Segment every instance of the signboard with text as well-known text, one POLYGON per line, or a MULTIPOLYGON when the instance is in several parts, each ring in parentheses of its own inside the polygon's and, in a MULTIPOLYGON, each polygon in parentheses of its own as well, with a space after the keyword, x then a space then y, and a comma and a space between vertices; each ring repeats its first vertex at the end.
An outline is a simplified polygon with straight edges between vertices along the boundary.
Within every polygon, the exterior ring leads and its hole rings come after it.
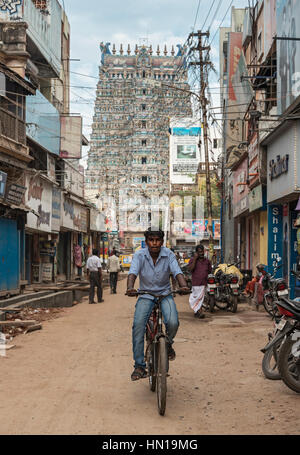
MULTIPOLYGON (((268 265, 269 269, 273 274, 273 270, 276 264, 276 260, 282 260, 283 248, 283 221, 282 223, 283 210, 281 205, 269 205, 268 208, 268 265)), ((276 278, 282 277, 282 268, 278 270, 276 278)))

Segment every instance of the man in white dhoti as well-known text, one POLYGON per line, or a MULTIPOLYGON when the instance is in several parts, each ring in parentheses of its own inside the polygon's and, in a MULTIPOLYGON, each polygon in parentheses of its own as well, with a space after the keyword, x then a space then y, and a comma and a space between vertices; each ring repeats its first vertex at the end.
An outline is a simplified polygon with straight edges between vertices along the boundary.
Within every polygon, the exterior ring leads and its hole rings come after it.
POLYGON ((194 316, 201 319, 205 317, 202 306, 204 301, 206 287, 207 283, 207 279, 212 270, 211 262, 204 256, 204 248, 202 244, 201 244, 196 247, 196 250, 194 256, 189 262, 188 267, 192 274, 192 294, 190 295, 189 302, 191 308, 194 312, 194 316))

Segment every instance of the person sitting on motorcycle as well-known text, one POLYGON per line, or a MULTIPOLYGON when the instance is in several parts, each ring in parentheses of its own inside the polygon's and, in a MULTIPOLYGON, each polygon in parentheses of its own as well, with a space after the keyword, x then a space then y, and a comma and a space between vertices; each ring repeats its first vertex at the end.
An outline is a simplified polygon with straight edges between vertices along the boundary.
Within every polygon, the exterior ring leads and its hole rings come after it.
POLYGON ((266 271, 264 269, 265 266, 262 264, 257 264, 256 269, 257 269, 257 273, 255 277, 250 281, 247 284, 245 288, 244 295, 247 297, 253 297, 255 292, 255 284, 261 282, 264 275, 266 275, 266 271))
MULTIPOLYGON (((139 250, 134 254, 129 272, 126 296, 135 297, 137 292, 134 288, 135 279, 139 276, 140 282, 140 291, 148 291, 156 295, 166 295, 166 298, 162 300, 161 306, 165 325, 169 343, 168 348, 168 354, 169 360, 174 360, 176 355, 172 345, 179 326, 178 315, 175 303, 171 294, 170 279, 170 273, 174 276, 179 283, 181 294, 188 294, 190 291, 187 285, 174 253, 169 249, 163 246, 164 234, 162 230, 153 230, 150 228, 145 232, 146 248, 139 250)), ((135 311, 132 332, 132 337, 134 364, 134 370, 131 376, 132 381, 147 377, 146 367, 144 355, 144 336, 147 323, 155 304, 155 297, 146 294, 139 297, 135 307, 135 311)))

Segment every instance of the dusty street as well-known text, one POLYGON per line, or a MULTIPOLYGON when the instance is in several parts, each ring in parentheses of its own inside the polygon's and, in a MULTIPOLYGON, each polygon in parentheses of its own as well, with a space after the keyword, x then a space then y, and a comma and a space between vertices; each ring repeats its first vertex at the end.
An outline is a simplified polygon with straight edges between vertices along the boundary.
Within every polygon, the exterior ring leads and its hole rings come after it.
POLYGON ((88 305, 87 300, 72 308, 64 310, 59 318, 43 323, 43 331, 15 337, 16 348, 8 352, 6 357, 0 357, 1 370, 0 389, 0 434, 173 434, 177 435, 208 434, 299 434, 300 411, 299 398, 280 381, 269 381, 264 378, 261 371, 262 355, 259 350, 265 344, 272 322, 264 312, 258 314, 245 305, 241 305, 236 315, 219 311, 203 320, 196 320, 191 313, 186 296, 176 298, 180 320, 180 328, 174 345, 177 355, 176 361, 171 363, 168 384, 167 408, 165 418, 158 415, 155 395, 149 390, 147 379, 131 383, 130 376, 133 366, 131 346, 131 329, 135 300, 124 296, 125 280, 118 285, 118 295, 110 295, 108 289, 104 293, 105 303, 97 305, 88 305))

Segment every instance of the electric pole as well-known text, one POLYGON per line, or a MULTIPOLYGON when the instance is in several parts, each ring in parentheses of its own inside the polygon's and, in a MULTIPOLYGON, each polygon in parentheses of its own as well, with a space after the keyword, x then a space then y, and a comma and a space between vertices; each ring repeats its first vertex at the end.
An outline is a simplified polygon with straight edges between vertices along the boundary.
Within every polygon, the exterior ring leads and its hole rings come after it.
POLYGON ((208 136, 207 106, 208 102, 206 95, 207 82, 205 78, 204 68, 207 66, 211 66, 211 62, 207 58, 203 60, 203 52, 207 50, 207 56, 210 50, 210 46, 202 46, 202 36, 209 38, 209 32, 204 33, 204 32, 199 31, 196 33, 191 33, 189 37, 198 37, 198 43, 196 47, 191 48, 191 50, 199 52, 199 61, 191 62, 190 65, 200 66, 200 92, 199 101, 202 115, 203 135, 205 158, 206 187, 207 203, 208 224, 209 242, 209 254, 211 260, 214 250, 212 224, 212 209, 211 186, 209 159, 208 136))

